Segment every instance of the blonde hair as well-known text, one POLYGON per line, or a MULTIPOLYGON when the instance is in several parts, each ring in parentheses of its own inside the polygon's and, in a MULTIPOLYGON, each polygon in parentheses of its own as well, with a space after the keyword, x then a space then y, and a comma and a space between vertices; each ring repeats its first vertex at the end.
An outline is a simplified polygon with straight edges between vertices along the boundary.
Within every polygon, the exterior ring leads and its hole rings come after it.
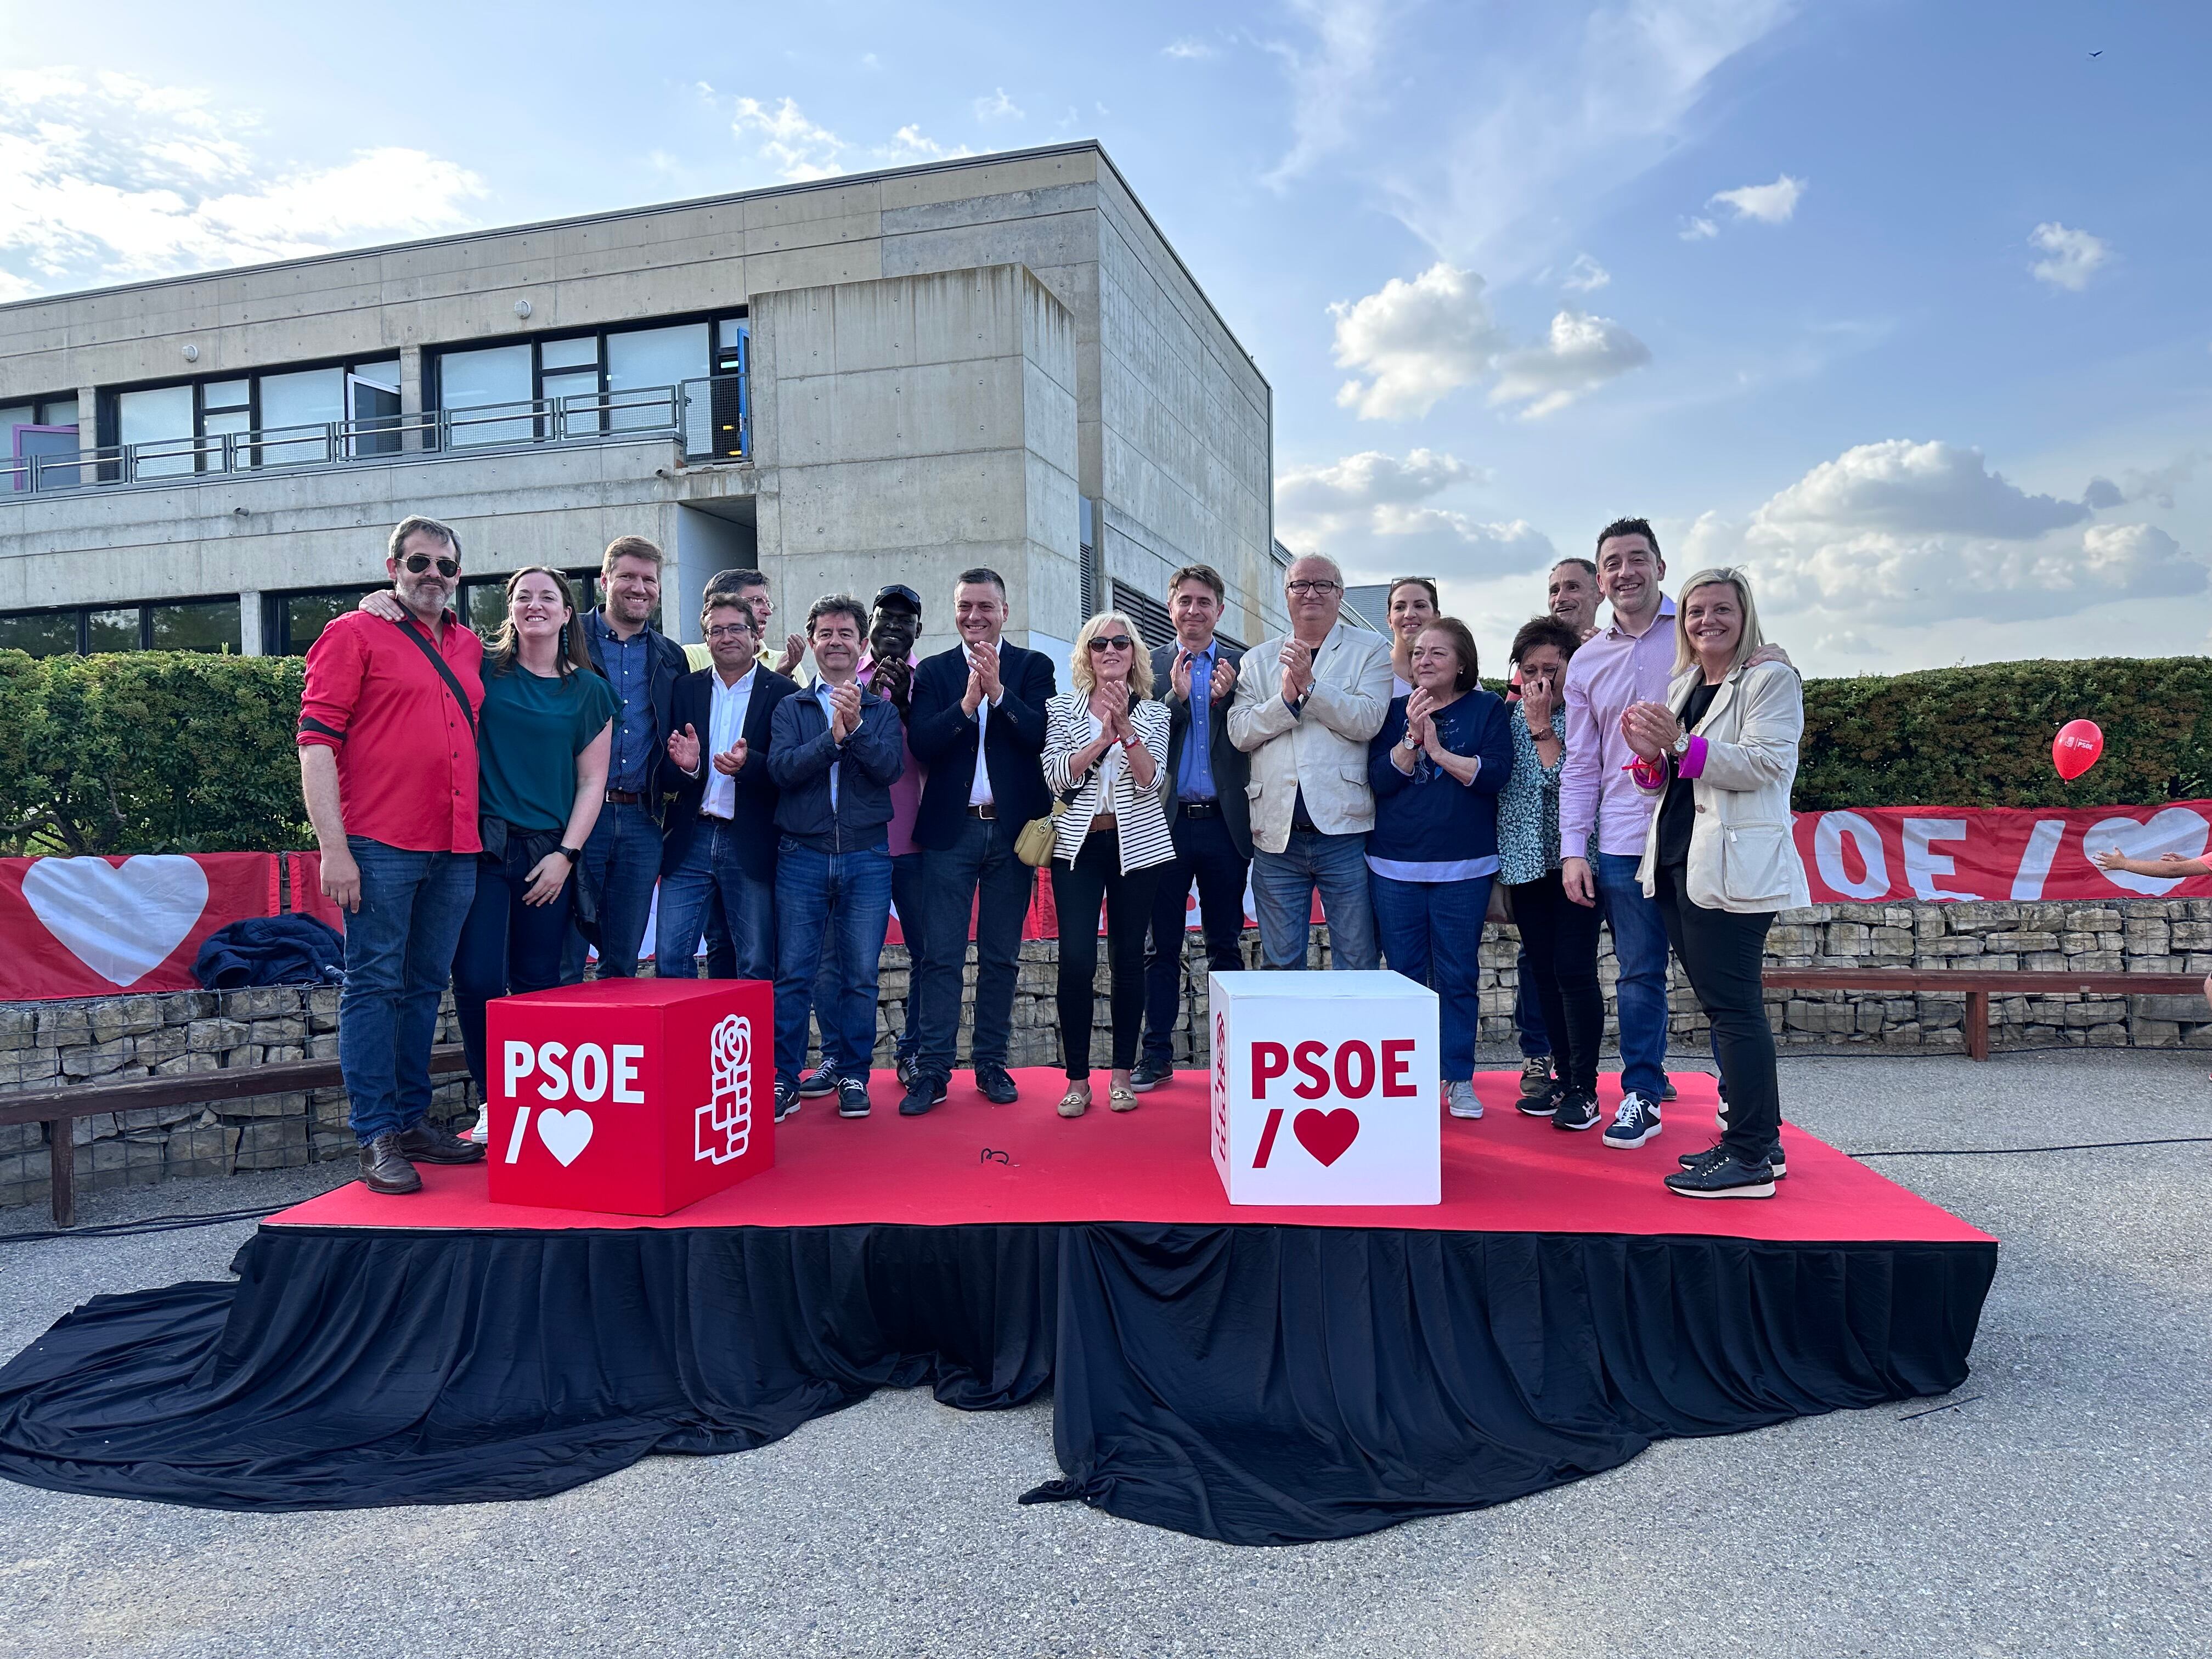
POLYGON ((1734 587, 1742 615, 1742 629, 1727 672, 1733 673, 1765 644, 1747 574, 1737 568, 1713 568, 1694 573, 1679 589, 1676 599, 1675 637, 1677 648, 1674 672, 1679 674, 1700 663, 1700 657, 1687 632, 1686 616, 1690 595, 1702 586, 1725 584, 1734 587))
POLYGON ((1090 641, 1115 627, 1132 639, 1132 660, 1127 682, 1133 694, 1140 699, 1151 696, 1153 682, 1149 648, 1130 617, 1119 611, 1105 611, 1094 616, 1083 623, 1073 643, 1070 671, 1073 689, 1086 696, 1095 690, 1097 681, 1091 662, 1090 641))

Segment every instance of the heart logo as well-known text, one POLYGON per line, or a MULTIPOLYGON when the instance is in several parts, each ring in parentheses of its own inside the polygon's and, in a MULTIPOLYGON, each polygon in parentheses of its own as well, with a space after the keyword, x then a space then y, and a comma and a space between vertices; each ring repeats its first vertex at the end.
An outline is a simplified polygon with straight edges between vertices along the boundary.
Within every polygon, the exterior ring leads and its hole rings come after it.
POLYGON ((1359 1118, 1350 1108, 1340 1108, 1327 1112, 1310 1108, 1297 1113, 1292 1122, 1294 1134, 1304 1148, 1324 1167, 1333 1165, 1351 1146, 1359 1133, 1359 1118))
POLYGON ((85 966, 118 987, 131 986, 161 964, 185 939, 206 908, 209 890, 205 872, 193 859, 179 855, 139 855, 115 866, 99 857, 40 858, 25 872, 23 897, 40 922, 85 966))
POLYGON ((573 1164, 587 1146, 592 1135, 594 1125, 589 1115, 580 1108, 565 1112, 547 1107, 539 1110, 537 1120, 538 1136, 544 1146, 564 1168, 573 1164))
MULTIPOLYGON (((2084 833, 2083 858, 2115 844, 2130 859, 2154 860, 2170 851, 2189 860, 2203 857, 2212 830, 2203 817, 2185 808, 2170 807, 2156 812, 2145 823, 2121 817, 2100 820, 2084 833)), ((2149 896, 2163 895, 2179 885, 2182 878, 2155 878, 2124 872, 2098 870, 2106 880, 2130 891, 2149 896)))

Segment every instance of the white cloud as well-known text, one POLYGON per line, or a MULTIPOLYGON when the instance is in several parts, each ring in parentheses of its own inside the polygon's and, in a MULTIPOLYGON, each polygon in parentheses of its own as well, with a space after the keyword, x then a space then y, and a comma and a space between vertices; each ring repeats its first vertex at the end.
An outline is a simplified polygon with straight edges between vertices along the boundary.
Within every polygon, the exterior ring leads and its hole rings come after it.
POLYGON ((1712 239, 1719 234, 1719 227, 1711 217, 1693 216, 1687 219, 1678 235, 1679 239, 1685 241, 1695 241, 1712 239))
POLYGON ((1024 112, 1012 100, 1003 88, 1000 86, 990 96, 976 98, 973 103, 974 115, 978 121, 1005 119, 1019 120, 1024 118, 1024 112))
POLYGON ((973 152, 965 145, 948 149, 923 135, 917 124, 909 124, 897 131, 888 143, 877 149, 875 154, 892 166, 970 155, 973 152))
POLYGON ((1581 293, 1595 292, 1609 285, 1612 275, 1587 252, 1577 255, 1562 280, 1562 286, 1569 291, 1581 293))
POLYGON ((256 153, 257 125, 251 113, 216 110, 211 94, 195 88, 158 86, 125 75, 53 69, 0 74, 0 296, 16 297, 74 283, 136 278, 323 252, 333 246, 434 233, 469 224, 485 186, 473 173, 425 151, 395 145, 361 151, 337 167, 277 169, 256 153))
POLYGON ((1724 204, 1732 208, 1739 220, 1749 219, 1773 226, 1789 222, 1806 187, 1805 181, 1784 173, 1770 185, 1746 186, 1715 193, 1706 204, 1724 204))
POLYGON ((1894 440, 1854 447, 1772 496, 1741 526, 1707 515, 1690 532, 1683 568, 1741 560, 1752 567, 1762 604, 1780 614, 1805 611, 1855 624, 1914 629, 1965 622, 2006 623, 2063 617, 2113 600, 2168 600, 2200 595, 2208 588, 2207 563, 2154 525, 2088 523, 2090 505, 2026 492, 1989 470, 1979 451, 1942 443, 1894 440))
POLYGON ((2052 222, 2038 224, 2029 236, 2030 244, 2048 256, 2031 265, 2033 276, 2056 288, 2075 293, 2085 289, 2094 274, 2110 261, 2110 246, 2094 234, 2052 222))
POLYGON ((1433 574, 1472 581, 1544 568, 1554 556, 1551 541, 1527 521, 1484 522, 1465 513, 1430 504, 1431 498, 1455 485, 1478 482, 1483 473, 1449 454, 1417 447, 1401 459, 1376 451, 1362 452, 1328 465, 1287 469, 1277 480, 1277 533, 1293 550, 1327 552, 1354 574, 1386 577, 1413 560, 1425 561, 1433 574))
POLYGON ((741 140, 759 139, 758 154, 775 165, 780 177, 787 182, 799 182, 836 175, 844 170, 838 158, 848 147, 834 132, 809 120, 788 95, 772 108, 749 96, 736 100, 732 131, 741 140))
POLYGON ((1554 316, 1544 344, 1509 352, 1499 360, 1500 377, 1488 395, 1492 404, 1522 403, 1524 418, 1538 418, 1558 410, 1589 392, 1650 361, 1649 347, 1613 320, 1564 308, 1554 316))
POLYGON ((1353 142, 1358 118, 1370 100, 1383 43, 1387 7, 1379 0, 1291 0, 1291 9, 1308 25, 1316 39, 1304 49, 1280 42, 1269 43, 1267 49, 1283 61, 1292 94, 1292 143, 1263 182, 1279 191, 1323 158, 1353 142))
POLYGON ((1182 37, 1162 48, 1162 54, 1178 60, 1194 60, 1210 58, 1218 55, 1217 48, 1194 37, 1182 37))
POLYGON ((1329 307, 1335 319, 1334 355, 1336 364, 1369 378, 1346 381, 1338 392, 1338 404, 1355 409, 1361 418, 1402 419, 1424 415, 1449 392, 1485 377, 1507 342, 1491 315, 1481 276, 1439 261, 1412 281, 1390 278, 1381 289, 1354 302, 1339 302, 1329 307))

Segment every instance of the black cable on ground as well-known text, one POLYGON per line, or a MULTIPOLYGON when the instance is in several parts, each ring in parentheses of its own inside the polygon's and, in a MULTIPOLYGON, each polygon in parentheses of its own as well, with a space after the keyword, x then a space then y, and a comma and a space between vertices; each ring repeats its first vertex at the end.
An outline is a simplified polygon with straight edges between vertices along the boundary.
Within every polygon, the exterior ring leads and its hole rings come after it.
POLYGON ((228 1212, 161 1215, 129 1221, 33 1231, 0 1233, 0 1244, 84 1238, 123 1237, 262 1219, 293 1205, 289 1203, 228 1212))
POLYGON ((1960 1156, 2041 1153, 2191 1144, 2212 1144, 2212 1135, 2021 1147, 1889 1149, 1845 1152, 1846 1156, 1855 1158, 1915 1156, 1960 1156))

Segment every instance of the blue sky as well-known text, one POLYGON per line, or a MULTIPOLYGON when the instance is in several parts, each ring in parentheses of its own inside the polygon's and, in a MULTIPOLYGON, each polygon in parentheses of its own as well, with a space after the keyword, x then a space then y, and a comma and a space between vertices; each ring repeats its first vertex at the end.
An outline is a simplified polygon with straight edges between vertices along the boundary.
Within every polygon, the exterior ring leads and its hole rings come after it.
POLYGON ((612 27, 605 8, 383 5, 369 15, 270 7, 106 7, 95 31, 67 10, 0 3, 0 298, 1074 137, 1100 138, 1275 387, 1279 534, 1335 553, 1358 575, 1435 573, 1488 645, 1538 604, 1543 565, 1624 512, 1655 520, 1676 577, 1706 563, 1747 562, 1771 631, 1811 671, 1850 673, 2034 655, 2197 653, 2212 629, 2212 262, 2203 219, 2212 182, 2203 115, 2212 10, 2195 5, 1710 0, 1590 6, 1288 0, 1245 7, 829 6, 782 9, 658 4, 612 27))

